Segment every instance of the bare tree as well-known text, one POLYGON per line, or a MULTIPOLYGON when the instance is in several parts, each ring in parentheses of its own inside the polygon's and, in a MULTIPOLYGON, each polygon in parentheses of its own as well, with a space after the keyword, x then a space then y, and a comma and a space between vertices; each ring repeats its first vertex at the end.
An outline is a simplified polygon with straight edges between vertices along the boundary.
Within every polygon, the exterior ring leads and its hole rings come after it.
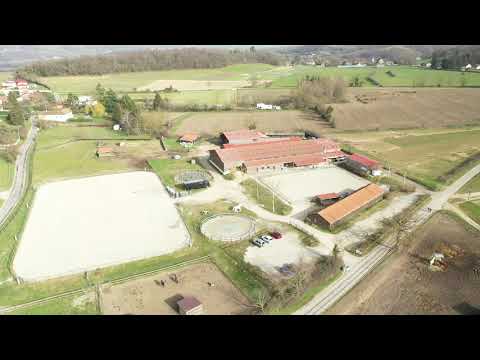
POLYGON ((261 291, 258 291, 255 297, 255 307, 259 310, 261 314, 264 314, 265 309, 268 303, 269 297, 268 293, 264 290, 259 290, 261 291))

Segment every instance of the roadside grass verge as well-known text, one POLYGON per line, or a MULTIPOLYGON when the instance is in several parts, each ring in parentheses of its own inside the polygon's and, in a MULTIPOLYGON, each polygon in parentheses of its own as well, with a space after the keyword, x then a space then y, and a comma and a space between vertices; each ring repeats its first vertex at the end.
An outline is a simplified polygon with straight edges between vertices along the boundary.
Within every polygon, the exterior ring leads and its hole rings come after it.
POLYGON ((15 169, 15 167, 14 163, 11 163, 2 158, 0 158, 0 191, 4 191, 9 189, 11 186, 13 181, 15 169))
POLYGON ((328 286, 337 280, 342 274, 342 272, 338 266, 334 273, 319 281, 315 281, 314 283, 307 287, 303 294, 296 300, 288 305, 281 307, 274 308, 268 311, 268 315, 290 315, 294 313, 311 301, 314 297, 328 286))
POLYGON ((480 204, 478 203, 468 201, 460 204, 459 205, 459 206, 464 213, 474 221, 479 224, 480 224, 480 204))
POLYGON ((469 193, 480 192, 480 175, 477 175, 473 178, 459 190, 459 193, 464 194, 469 193))
MULTIPOLYGON (((367 235, 365 241, 355 243, 351 245, 346 247, 345 249, 354 255, 359 255, 355 252, 358 250, 361 252, 361 256, 368 254, 371 250, 381 243, 396 230, 395 226, 391 226, 390 219, 389 220, 382 222, 381 226, 374 232, 367 235)), ((411 217, 414 213, 428 202, 431 198, 431 196, 427 194, 419 195, 415 202, 406 208, 401 212, 393 217, 391 221, 395 221, 395 219, 407 219, 411 217)))
POLYGON ((260 206, 269 211, 276 214, 281 215, 287 215, 291 213, 292 207, 287 204, 280 199, 276 196, 272 196, 272 192, 268 189, 254 180, 252 179, 248 179, 240 183, 244 189, 248 197, 252 200, 256 201, 260 206))

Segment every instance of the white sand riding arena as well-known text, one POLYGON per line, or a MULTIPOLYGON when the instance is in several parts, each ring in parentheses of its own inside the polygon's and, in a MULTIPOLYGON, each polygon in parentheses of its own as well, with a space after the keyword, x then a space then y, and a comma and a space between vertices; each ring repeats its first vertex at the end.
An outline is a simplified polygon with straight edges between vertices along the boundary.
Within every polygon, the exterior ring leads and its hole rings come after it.
POLYGON ((283 198, 295 206, 302 207, 308 207, 311 199, 315 196, 321 194, 335 192, 340 192, 349 189, 356 190, 368 184, 368 181, 339 167, 333 166, 321 167, 312 169, 292 170, 284 173, 261 177, 260 180, 269 187, 271 188, 283 198))
POLYGON ((56 182, 44 185, 38 189, 13 265, 16 275, 26 281, 36 281, 85 271, 169 253, 186 246, 190 243, 190 237, 181 218, 157 176, 149 172, 131 172, 119 174, 99 176, 56 182))

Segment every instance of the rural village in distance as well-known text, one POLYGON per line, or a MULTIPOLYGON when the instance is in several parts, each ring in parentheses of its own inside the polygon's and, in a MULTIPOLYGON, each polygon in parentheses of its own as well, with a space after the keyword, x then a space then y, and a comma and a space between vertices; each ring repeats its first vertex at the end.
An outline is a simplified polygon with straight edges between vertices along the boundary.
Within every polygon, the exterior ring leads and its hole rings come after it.
POLYGON ((87 47, 45 46, 40 59, 29 45, 2 45, 5 62, 0 68, 0 315, 480 315, 480 45, 383 45, 205 46, 170 48, 111 46, 86 54, 87 47))

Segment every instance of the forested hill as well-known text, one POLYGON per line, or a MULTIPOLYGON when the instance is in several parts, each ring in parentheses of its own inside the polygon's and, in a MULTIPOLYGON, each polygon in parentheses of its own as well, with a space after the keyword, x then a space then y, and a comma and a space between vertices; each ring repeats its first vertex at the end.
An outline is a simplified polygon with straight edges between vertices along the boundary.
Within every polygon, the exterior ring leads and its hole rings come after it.
POLYGON ((161 50, 150 50, 116 53, 106 55, 84 56, 76 58, 36 62, 24 67, 21 71, 31 73, 41 77, 52 76, 79 75, 99 75, 111 73, 167 70, 180 69, 211 68, 217 68, 239 63, 264 63, 274 65, 280 65, 285 61, 281 55, 252 48, 248 50, 219 50, 191 48, 183 49, 161 50))
POLYGON ((480 64, 480 45, 475 45, 473 46, 465 46, 457 47, 452 49, 436 51, 432 53, 432 67, 436 68, 436 67, 440 66, 445 69, 458 69, 469 64, 474 65, 480 64))

